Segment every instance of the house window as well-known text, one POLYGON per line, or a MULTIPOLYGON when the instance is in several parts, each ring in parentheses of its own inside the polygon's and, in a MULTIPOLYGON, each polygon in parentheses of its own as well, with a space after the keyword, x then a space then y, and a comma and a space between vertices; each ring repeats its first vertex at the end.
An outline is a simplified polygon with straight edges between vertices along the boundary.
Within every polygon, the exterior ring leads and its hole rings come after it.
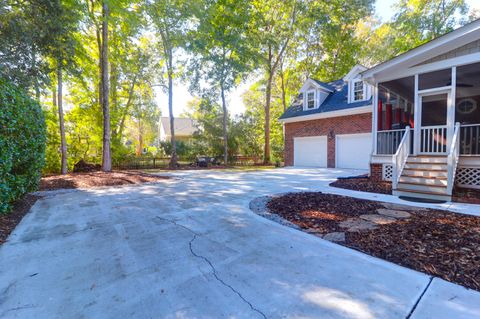
POLYGON ((315 107, 315 91, 311 91, 307 92, 307 109, 311 109, 315 107))
POLYGON ((355 101, 359 101, 364 100, 364 86, 363 81, 356 81, 352 84, 354 85, 353 90, 353 100, 355 101))

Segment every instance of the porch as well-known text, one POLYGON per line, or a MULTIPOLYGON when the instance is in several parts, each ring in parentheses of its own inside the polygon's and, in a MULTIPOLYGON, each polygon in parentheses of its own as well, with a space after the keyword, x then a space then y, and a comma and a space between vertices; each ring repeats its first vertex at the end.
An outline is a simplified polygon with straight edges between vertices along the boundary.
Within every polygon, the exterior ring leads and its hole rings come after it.
POLYGON ((374 137, 372 163, 382 163, 386 166, 391 165, 390 173, 394 188, 399 188, 399 183, 416 193, 423 191, 434 193, 444 186, 447 200, 455 183, 463 187, 480 188, 480 94, 480 62, 470 64, 454 66, 440 70, 415 74, 396 79, 376 83, 374 106, 373 127, 374 137))

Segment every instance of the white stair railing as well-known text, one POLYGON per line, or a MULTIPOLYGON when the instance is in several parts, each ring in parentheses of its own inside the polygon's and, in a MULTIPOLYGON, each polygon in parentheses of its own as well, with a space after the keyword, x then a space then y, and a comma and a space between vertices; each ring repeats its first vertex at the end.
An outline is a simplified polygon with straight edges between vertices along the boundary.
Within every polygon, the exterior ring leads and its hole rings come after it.
POLYGON ((403 170, 411 149, 410 126, 406 126, 404 135, 395 154, 393 156, 393 169, 392 184, 392 188, 395 190, 397 187, 401 174, 403 170))
POLYGON ((454 185, 457 166, 459 158, 460 150, 460 123, 456 122, 455 127, 454 134, 452 139, 452 143, 449 150, 447 161, 448 168, 447 191, 450 196, 453 190, 454 185))

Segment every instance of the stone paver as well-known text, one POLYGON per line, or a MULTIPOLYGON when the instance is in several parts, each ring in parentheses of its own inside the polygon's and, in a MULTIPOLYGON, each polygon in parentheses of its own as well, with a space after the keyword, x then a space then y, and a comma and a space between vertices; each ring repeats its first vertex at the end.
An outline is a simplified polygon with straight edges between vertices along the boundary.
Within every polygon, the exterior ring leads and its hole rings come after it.
POLYGON ((333 233, 329 233, 323 236, 323 239, 334 242, 344 242, 345 240, 345 233, 343 232, 331 232, 333 233))
POLYGON ((360 216, 361 219, 371 222, 378 225, 382 225, 394 223, 396 220, 396 219, 391 217, 375 214, 365 214, 360 216))
POLYGON ((411 217, 411 214, 405 211, 400 210, 384 209, 381 208, 376 210, 378 214, 394 218, 402 219, 411 217))
POLYGON ((346 229, 351 232, 361 231, 366 230, 371 230, 376 228, 376 225, 372 222, 356 218, 351 218, 353 219, 348 219, 339 223, 339 226, 346 229))

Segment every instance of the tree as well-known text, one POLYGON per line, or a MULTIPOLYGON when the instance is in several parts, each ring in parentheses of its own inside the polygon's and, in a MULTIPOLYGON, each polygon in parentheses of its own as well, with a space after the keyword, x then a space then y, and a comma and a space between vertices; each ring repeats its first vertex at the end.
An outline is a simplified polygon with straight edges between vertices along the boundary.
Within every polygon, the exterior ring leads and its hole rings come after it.
POLYGON ((266 164, 270 163, 270 116, 271 100, 272 84, 274 76, 281 61, 294 34, 297 20, 297 12, 299 8, 299 3, 295 0, 288 0, 280 2, 272 0, 253 1, 255 13, 254 27, 257 33, 261 57, 260 62, 266 78, 265 103, 264 109, 265 117, 264 132, 265 130, 264 163, 266 164))
POLYGON ((170 166, 177 167, 177 160, 173 108, 173 84, 174 77, 179 68, 177 66, 175 56, 180 54, 180 50, 184 45, 185 35, 189 26, 189 18, 191 14, 188 0, 153 0, 146 3, 146 11, 150 18, 154 29, 159 35, 160 41, 159 45, 163 56, 163 60, 167 79, 168 103, 172 151, 171 155, 170 166))
POLYGON ((254 42, 249 32, 250 12, 247 0, 209 0, 203 9, 197 12, 198 25, 196 29, 190 33, 191 44, 189 48, 194 57, 191 64, 192 73, 196 74, 194 83, 192 83, 192 87, 201 88, 200 81, 208 85, 208 89, 215 91, 220 97, 223 114, 223 148, 224 163, 228 164, 228 111, 226 97, 229 91, 233 88, 246 76, 247 72, 253 69, 255 59, 254 42))
POLYGON ((101 54, 100 64, 101 74, 101 103, 103 114, 103 132, 102 171, 108 172, 112 169, 110 140, 111 136, 110 127, 110 117, 109 94, 109 80, 108 47, 108 28, 109 8, 107 2, 104 0, 102 3, 102 31, 101 54))

